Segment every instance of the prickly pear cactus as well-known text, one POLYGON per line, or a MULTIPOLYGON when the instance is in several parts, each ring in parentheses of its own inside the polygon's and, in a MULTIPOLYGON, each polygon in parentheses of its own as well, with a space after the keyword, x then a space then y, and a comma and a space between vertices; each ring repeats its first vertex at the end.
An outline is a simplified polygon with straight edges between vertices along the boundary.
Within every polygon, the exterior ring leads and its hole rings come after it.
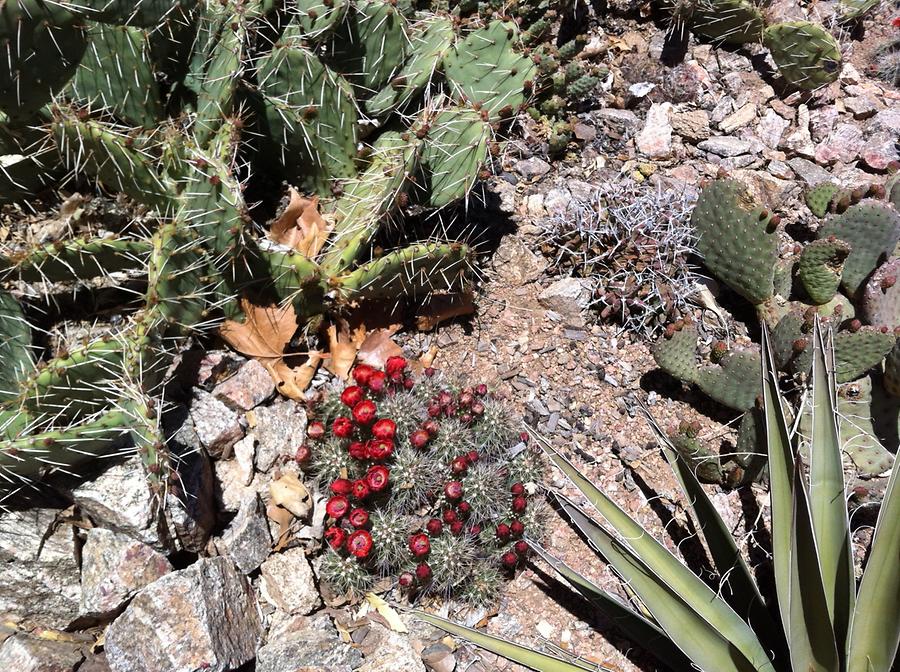
POLYGON ((763 43, 769 50, 780 72, 788 83, 800 89, 811 90, 824 86, 836 80, 840 72, 842 59, 839 45, 833 36, 821 26, 805 21, 791 21, 768 26, 763 33, 763 43))

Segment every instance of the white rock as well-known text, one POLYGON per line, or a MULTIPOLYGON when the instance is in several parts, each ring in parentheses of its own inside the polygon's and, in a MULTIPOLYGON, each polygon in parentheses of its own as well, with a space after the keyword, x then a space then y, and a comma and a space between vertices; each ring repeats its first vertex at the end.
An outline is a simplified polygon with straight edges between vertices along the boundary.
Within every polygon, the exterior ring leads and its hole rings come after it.
POLYGON ((669 157, 672 152, 672 133, 673 129, 670 120, 672 104, 668 102, 654 103, 648 111, 644 125, 636 139, 636 146, 639 152, 650 158, 660 159, 669 157))
POLYGON ((302 548, 297 547, 270 556, 261 566, 262 581, 260 585, 262 597, 272 605, 289 614, 309 614, 321 605, 321 599, 315 584, 311 567, 302 548))

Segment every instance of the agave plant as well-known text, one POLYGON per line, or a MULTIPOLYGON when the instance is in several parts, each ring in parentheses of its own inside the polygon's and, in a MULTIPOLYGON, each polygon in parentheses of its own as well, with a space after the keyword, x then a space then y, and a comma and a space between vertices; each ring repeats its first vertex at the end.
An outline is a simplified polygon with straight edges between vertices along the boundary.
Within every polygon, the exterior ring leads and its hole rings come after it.
MULTIPOLYGON (((774 594, 771 605, 765 603, 766 586, 758 585, 730 532, 690 468, 651 419, 657 439, 682 488, 720 578, 718 585, 708 585, 547 442, 535 436, 553 463, 572 481, 603 519, 601 523, 557 491, 550 494, 593 549, 627 585, 635 604, 625 604, 532 542, 532 548, 581 594, 610 615, 625 634, 646 647, 669 669, 720 672, 887 672, 892 669, 900 640, 900 491, 898 470, 892 470, 860 582, 855 574, 836 410, 834 353, 830 336, 816 322, 811 388, 805 411, 811 414, 811 435, 803 437, 787 422, 768 335, 764 332, 762 352, 762 410, 768 454, 774 594), (799 450, 803 441, 809 464, 805 469, 799 450)), ((419 618, 539 672, 579 672, 598 668, 558 653, 546 653, 493 637, 425 613, 418 613, 419 618)))

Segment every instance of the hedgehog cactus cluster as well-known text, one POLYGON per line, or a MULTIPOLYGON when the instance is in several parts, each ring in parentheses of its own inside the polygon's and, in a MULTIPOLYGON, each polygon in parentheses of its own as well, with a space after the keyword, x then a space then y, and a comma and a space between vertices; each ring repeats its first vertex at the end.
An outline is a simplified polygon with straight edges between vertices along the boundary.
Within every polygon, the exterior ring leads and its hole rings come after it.
POLYGON ((50 468, 67 467, 130 441, 137 444, 153 473, 165 472, 164 441, 157 428, 158 394, 174 353, 187 337, 205 333, 223 316, 235 316, 244 298, 258 305, 292 302, 300 326, 316 327, 323 316, 337 316, 362 302, 459 291, 466 283, 471 254, 466 244, 432 238, 383 253, 385 231, 408 209, 438 209, 466 197, 495 145, 494 133, 526 104, 535 74, 534 63, 522 54, 517 26, 498 20, 457 25, 448 15, 408 11, 386 0, 264 2, 260 0, 143 0, 138 2, 11 0, 0 5, 0 40, 10 67, 0 71, 0 197, 8 202, 85 178, 127 196, 147 211, 140 229, 9 249, 0 254, 0 282, 35 282, 46 288, 138 277, 147 280, 142 309, 124 308, 127 318, 108 332, 48 359, 34 341, 26 314, 9 293, 0 293, 4 361, 0 390, 0 487, 13 489, 50 468), (300 247, 278 243, 253 219, 274 211, 283 181, 314 195, 324 224, 300 247), (263 202, 247 205, 250 192, 263 202))
POLYGON ((517 431, 506 409, 484 384, 459 388, 431 368, 416 379, 404 357, 390 357, 382 370, 359 364, 352 372, 352 384, 329 393, 318 403, 319 418, 310 423, 306 442, 297 451, 296 460, 327 495, 325 540, 329 544, 321 566, 321 576, 336 592, 361 594, 383 577, 390 577, 404 594, 435 593, 481 604, 495 600, 505 572, 512 572, 524 561, 528 548, 523 536, 540 537, 541 506, 533 495, 540 480, 540 460, 528 447, 528 436, 517 431))
MULTIPOLYGON (((727 287, 753 305, 770 332, 775 363, 786 376, 807 377, 812 363, 812 331, 817 317, 834 330, 835 373, 844 410, 842 431, 849 440, 848 451, 862 474, 878 475, 891 465, 891 457, 882 444, 896 443, 900 404, 897 393, 900 323, 900 259, 895 254, 900 235, 900 180, 896 174, 883 185, 844 189, 829 183, 818 184, 807 192, 806 201, 813 216, 824 219, 816 228, 816 239, 806 244, 787 240, 778 216, 755 204, 746 187, 733 179, 720 179, 704 187, 690 220, 698 236, 697 248, 710 272, 727 287)), ((658 366, 676 378, 693 385, 715 401, 745 414, 737 442, 752 448, 758 428, 755 418, 760 358, 756 345, 738 346, 719 341, 700 347, 700 328, 688 319, 672 322, 652 351, 658 366)))

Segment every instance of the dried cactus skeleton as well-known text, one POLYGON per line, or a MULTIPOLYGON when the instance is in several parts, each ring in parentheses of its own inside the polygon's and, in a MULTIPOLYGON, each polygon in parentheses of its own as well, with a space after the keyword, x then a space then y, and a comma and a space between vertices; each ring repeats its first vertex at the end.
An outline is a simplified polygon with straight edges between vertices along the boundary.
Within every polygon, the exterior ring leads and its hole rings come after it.
POLYGON ((71 240, 10 250, 0 258, 3 282, 79 283, 124 270, 147 278, 143 306, 122 328, 53 359, 37 362, 26 315, 9 293, 2 293, 3 375, 0 386, 0 491, 14 490, 49 469, 68 466, 111 449, 131 437, 159 487, 166 483, 165 447, 155 421, 164 374, 184 337, 208 332, 222 315, 236 315, 239 296, 261 303, 292 301, 301 325, 341 312, 360 301, 460 291, 467 280, 472 254, 465 243, 431 238, 373 257, 373 241, 406 204, 435 209, 467 197, 484 164, 496 129, 525 105, 535 67, 520 51, 516 26, 500 20, 468 25, 461 34, 448 16, 409 12, 383 0, 270 3, 259 0, 104 2, 13 0, 0 6, 0 38, 12 67, 0 72, 0 200, 15 201, 69 178, 88 178, 143 205, 160 224, 156 232, 71 240), (318 194, 331 229, 323 249, 306 254, 259 236, 244 195, 283 180, 318 194))

